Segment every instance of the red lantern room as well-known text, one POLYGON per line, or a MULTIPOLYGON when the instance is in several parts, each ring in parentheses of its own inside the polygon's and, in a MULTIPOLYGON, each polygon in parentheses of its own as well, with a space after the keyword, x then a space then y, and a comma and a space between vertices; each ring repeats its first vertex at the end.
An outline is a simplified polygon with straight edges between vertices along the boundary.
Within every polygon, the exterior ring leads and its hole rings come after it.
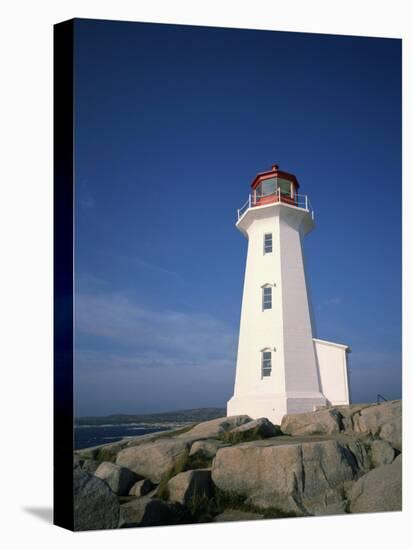
POLYGON ((279 166, 275 164, 270 171, 259 173, 254 179, 251 185, 252 189, 252 206, 259 206, 270 203, 279 202, 287 203, 296 206, 298 203, 297 196, 297 191, 299 187, 299 183, 294 175, 286 172, 280 171, 279 166))

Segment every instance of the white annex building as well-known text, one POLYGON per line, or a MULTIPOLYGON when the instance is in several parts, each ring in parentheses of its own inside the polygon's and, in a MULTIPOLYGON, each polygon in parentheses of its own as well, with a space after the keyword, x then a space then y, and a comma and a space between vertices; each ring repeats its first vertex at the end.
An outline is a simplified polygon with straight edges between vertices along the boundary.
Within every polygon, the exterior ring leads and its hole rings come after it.
POLYGON ((247 202, 238 212, 238 220, 236 226, 248 240, 248 248, 243 291, 234 394, 227 404, 227 415, 247 414, 253 418, 266 417, 276 424, 280 424, 284 414, 312 411, 319 406, 349 404, 349 393, 347 367, 348 346, 315 338, 312 312, 305 272, 302 242, 305 235, 314 228, 314 217, 307 197, 297 193, 299 186, 296 176, 279 170, 275 164, 270 171, 258 174, 251 184, 252 191, 247 202))

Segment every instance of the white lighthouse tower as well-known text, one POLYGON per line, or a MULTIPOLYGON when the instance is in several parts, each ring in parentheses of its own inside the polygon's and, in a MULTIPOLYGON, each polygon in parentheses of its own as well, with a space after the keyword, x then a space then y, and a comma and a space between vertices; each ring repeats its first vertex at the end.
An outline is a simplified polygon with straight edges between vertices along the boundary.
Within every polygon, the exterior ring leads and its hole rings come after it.
POLYGON ((247 414, 254 418, 266 417, 279 425, 284 414, 311 411, 320 406, 331 404, 349 404, 349 394, 347 368, 348 346, 314 338, 314 329, 305 271, 302 243, 304 236, 314 228, 313 214, 307 196, 298 194, 299 184, 295 176, 280 170, 275 164, 271 170, 258 174, 252 182, 252 191, 246 204, 239 210, 236 226, 248 240, 248 248, 243 293, 234 394, 227 404, 227 415, 247 414))

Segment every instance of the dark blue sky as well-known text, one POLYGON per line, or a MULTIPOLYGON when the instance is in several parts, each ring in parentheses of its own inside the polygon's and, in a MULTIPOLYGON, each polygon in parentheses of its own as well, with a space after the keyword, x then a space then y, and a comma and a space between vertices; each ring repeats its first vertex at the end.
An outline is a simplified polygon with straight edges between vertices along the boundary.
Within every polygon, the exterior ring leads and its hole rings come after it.
POLYGON ((78 415, 123 412, 147 412, 206 406, 223 406, 232 394, 247 240, 234 227, 236 210, 246 200, 252 178, 275 163, 295 174, 314 207, 317 226, 305 241, 307 268, 319 337, 350 345, 352 401, 375 401, 377 392, 394 399, 401 396, 401 40, 167 25, 78 20, 75 27, 76 189, 76 411, 78 415))

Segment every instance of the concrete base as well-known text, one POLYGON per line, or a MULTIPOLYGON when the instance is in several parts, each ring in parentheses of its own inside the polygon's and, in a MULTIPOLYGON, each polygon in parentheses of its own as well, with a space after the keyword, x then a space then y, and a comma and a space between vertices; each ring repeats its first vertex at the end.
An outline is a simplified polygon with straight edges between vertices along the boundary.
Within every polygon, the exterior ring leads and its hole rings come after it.
POLYGON ((280 425, 285 414, 312 412, 318 407, 327 405, 327 399, 320 393, 295 393, 272 395, 265 396, 259 395, 247 395, 240 397, 233 396, 227 403, 227 416, 246 414, 254 419, 262 417, 268 418, 274 424, 280 425))
POLYGON ((311 412, 315 411, 317 407, 322 406, 328 405, 328 400, 319 391, 314 393, 287 393, 287 414, 311 412))

